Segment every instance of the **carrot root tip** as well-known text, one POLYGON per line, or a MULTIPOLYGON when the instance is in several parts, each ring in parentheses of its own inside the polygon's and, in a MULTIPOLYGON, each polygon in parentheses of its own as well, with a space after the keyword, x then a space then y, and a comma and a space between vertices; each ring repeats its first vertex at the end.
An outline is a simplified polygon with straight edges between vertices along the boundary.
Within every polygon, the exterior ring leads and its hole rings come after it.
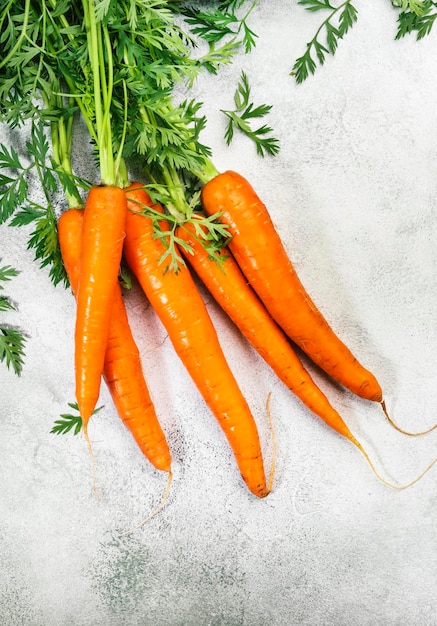
POLYGON ((91 440, 89 436, 88 429, 88 424, 84 422, 82 428, 91 462, 92 472, 92 489, 94 493, 98 500, 101 500, 101 496, 97 488, 96 469, 95 459, 94 455, 91 440))
POLYGON ((388 412, 385 401, 383 399, 380 403, 383 412, 387 420, 394 429, 403 434, 412 437, 417 437, 422 436, 428 434, 433 431, 437 428, 437 423, 427 429, 423 431, 415 432, 411 432, 406 430, 402 428, 393 420, 388 412))
POLYGON ((272 490, 275 473, 276 466, 277 446, 276 436, 272 418, 271 413, 271 409, 270 405, 271 401, 271 392, 269 392, 266 402, 266 406, 267 416, 269 424, 271 436, 272 444, 272 460, 267 484, 266 488, 265 493, 262 497, 266 497, 272 490))
POLYGON ((428 472, 437 462, 437 457, 415 478, 409 482, 405 484, 400 485, 390 482, 383 478, 377 470, 371 459, 369 455, 360 443, 356 440, 352 441, 358 448, 361 451, 370 467, 376 477, 381 483, 390 488, 399 491, 404 490, 412 486, 421 480, 428 472))
POLYGON ((171 470, 168 473, 168 478, 165 491, 163 496, 160 502, 155 509, 150 512, 146 517, 129 529, 121 533, 121 536, 125 536, 130 534, 134 532, 140 528, 158 514, 163 508, 168 498, 170 491, 173 476, 171 470))

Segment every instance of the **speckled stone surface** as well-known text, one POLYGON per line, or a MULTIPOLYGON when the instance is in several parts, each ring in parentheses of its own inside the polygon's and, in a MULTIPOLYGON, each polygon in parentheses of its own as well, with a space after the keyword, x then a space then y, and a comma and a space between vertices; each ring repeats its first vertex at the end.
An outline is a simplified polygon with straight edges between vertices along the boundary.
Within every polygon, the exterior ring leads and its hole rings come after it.
MULTIPOLYGON (((271 412, 277 440, 276 477, 272 494, 261 502, 247 493, 223 435, 187 375, 144 297, 136 289, 128 296, 128 309, 157 409, 174 454, 174 481, 166 507, 140 530, 127 536, 121 533, 159 504, 166 481, 146 462, 116 415, 105 388, 100 401, 106 407, 91 422, 100 501, 92 493, 90 461, 84 439, 49 435, 53 422, 74 398, 73 363, 74 302, 70 292, 51 285, 46 270, 39 269, 26 245, 28 231, 0 226, 0 259, 21 271, 5 289, 18 307, 18 313, 3 313, 5 321, 19 324, 27 333, 26 362, 20 379, 0 366, 0 623, 4 626, 433 626, 437 625, 437 467, 411 489, 396 492, 377 481, 360 452, 311 415, 274 376, 204 292, 228 359, 258 421, 267 465, 273 452, 264 402, 271 391, 271 412)), ((293 2, 270 0, 254 9, 250 23, 259 36, 257 48, 215 77, 204 76, 193 89, 210 121, 202 139, 211 146, 218 169, 235 169, 248 177, 266 204, 306 288, 337 332, 381 382, 390 412, 405 429, 420 430, 437 421, 437 127, 436 32, 420 42, 410 38, 395 42, 396 14, 387 0, 359 4, 359 21, 331 59, 300 87, 288 76, 293 63, 313 34, 320 19, 293 2), (232 107, 232 95, 242 68, 248 74, 255 102, 274 104, 269 119, 282 145, 278 157, 260 159, 247 139, 237 136, 229 149, 223 143, 226 120, 218 109, 232 107)), ((437 454, 437 431, 421 439, 410 439, 392 430, 378 407, 353 397, 310 369, 384 476, 400 484, 413 479, 437 454)), ((1 142, 23 140, 0 127, 1 142)), ((86 169, 80 144, 74 155, 79 168, 86 169)))

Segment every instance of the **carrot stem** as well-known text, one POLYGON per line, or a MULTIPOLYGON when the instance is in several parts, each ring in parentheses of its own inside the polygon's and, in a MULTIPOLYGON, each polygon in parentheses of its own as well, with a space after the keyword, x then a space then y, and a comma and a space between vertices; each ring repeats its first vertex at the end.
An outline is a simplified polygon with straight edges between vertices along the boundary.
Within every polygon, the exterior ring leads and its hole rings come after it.
POLYGON ((87 36, 90 64, 92 73, 93 89, 93 98, 95 114, 95 123, 101 182, 109 186, 117 184, 117 177, 115 171, 110 113, 113 84, 113 58, 108 33, 106 27, 96 20, 94 0, 82 0, 84 12, 84 20, 87 36), (105 51, 110 53, 105 56, 105 51))

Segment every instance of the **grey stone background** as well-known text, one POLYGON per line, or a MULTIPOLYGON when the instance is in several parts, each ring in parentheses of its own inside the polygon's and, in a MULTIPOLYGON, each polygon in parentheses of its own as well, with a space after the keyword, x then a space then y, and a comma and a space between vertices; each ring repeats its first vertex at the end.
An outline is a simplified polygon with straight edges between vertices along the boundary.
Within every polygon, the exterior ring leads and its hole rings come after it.
MULTIPOLYGON (((128 297, 129 312, 157 409, 174 454, 174 481, 166 507, 134 535, 121 534, 156 506, 165 488, 165 479, 146 462, 114 412, 106 389, 101 389, 103 409, 90 424, 101 500, 92 493, 90 463, 84 439, 49 435, 53 422, 73 399, 73 343, 74 301, 69 291, 53 287, 26 247, 27 231, 1 226, 0 258, 22 272, 6 288, 20 311, 4 319, 20 325, 28 335, 26 363, 20 379, 0 366, 0 551, 0 624, 11 626, 437 626, 437 467, 412 488, 397 492, 378 482, 360 453, 301 406, 242 339, 205 292, 205 298, 232 367, 258 420, 267 465, 273 451, 264 407, 269 391, 278 447, 274 491, 264 501, 256 501, 245 489, 223 436, 174 353, 146 300, 136 289, 128 297)), ((271 0, 254 9, 250 23, 259 36, 257 48, 250 56, 241 56, 218 77, 202 77, 193 89, 210 121, 202 139, 212 147, 218 169, 235 169, 249 178, 267 206, 305 286, 337 332, 381 382, 390 411, 405 429, 420 430, 437 421, 437 220, 437 33, 417 43, 413 37, 395 42, 396 16, 388 0, 356 3, 360 19, 333 57, 309 81, 298 87, 289 75, 294 59, 302 53, 320 20, 293 1, 271 0), (225 120, 219 109, 232 107, 232 95, 242 68, 249 75, 255 103, 274 104, 269 119, 283 147, 277 158, 257 158, 253 145, 238 135, 229 149, 223 143, 225 120)), ((379 408, 340 390, 315 371, 311 370, 385 477, 400 484, 413 479, 437 454, 437 431, 421 439, 404 438, 387 424, 379 408)), ((84 166, 81 143, 75 155, 79 168, 84 166)), ((5 129, 0 129, 2 142, 12 139, 5 129)))

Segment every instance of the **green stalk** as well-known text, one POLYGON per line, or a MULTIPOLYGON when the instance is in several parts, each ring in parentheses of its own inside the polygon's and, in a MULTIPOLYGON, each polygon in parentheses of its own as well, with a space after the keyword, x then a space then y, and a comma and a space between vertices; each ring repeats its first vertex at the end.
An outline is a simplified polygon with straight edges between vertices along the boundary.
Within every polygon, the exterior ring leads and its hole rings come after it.
MULTIPOLYGON (((67 85, 71 92, 70 94, 63 94, 59 91, 56 95, 60 96, 65 95, 68 97, 73 97, 81 113, 83 119, 87 127, 88 132, 93 142, 97 145, 97 136, 92 122, 84 104, 82 95, 78 93, 75 85, 68 75, 64 75, 63 77, 67 85)), ((69 42, 74 43, 75 39, 73 35, 68 32, 70 25, 64 14, 61 14, 56 17, 60 20, 61 27, 67 30, 67 35, 69 42)), ((52 54, 56 56, 56 49, 52 42, 48 41, 47 46, 52 54)), ((53 10, 57 9, 57 0, 48 0, 53 10)), ((58 29, 56 22, 49 14, 54 29, 58 29)))
POLYGON ((57 166, 57 170, 70 178, 72 190, 64 187, 64 192, 67 202, 68 208, 83 208, 83 202, 77 187, 73 182, 73 172, 71 162, 72 129, 73 121, 73 117, 71 117, 66 121, 63 117, 51 125, 51 131, 52 147, 54 160, 57 166))
POLYGON ((161 172, 164 183, 165 182, 171 201, 166 203, 166 207, 170 213, 178 221, 184 221, 187 213, 187 203, 183 186, 179 176, 175 169, 163 164, 161 172))
POLYGON ((124 108, 123 127, 123 131, 118 151, 115 160, 115 170, 117 177, 117 184, 123 188, 129 186, 129 177, 127 167, 122 155, 123 151, 123 148, 126 136, 127 130, 128 103, 128 99, 126 82, 123 79, 124 108))
MULTIPOLYGON (((111 121, 111 110, 114 82, 113 57, 110 37, 107 27, 96 20, 94 0, 83 0, 83 21, 87 38, 93 89, 92 94, 95 115, 91 115, 84 102, 84 98, 87 94, 82 94, 70 77, 65 74, 64 79, 71 93, 66 95, 73 96, 86 124, 90 136, 98 151, 101 183, 108 185, 117 185, 123 187, 128 184, 127 168, 122 158, 123 139, 115 157, 113 150, 113 141, 111 121)), ((71 25, 63 13, 57 17, 63 29, 68 29, 71 25)), ((48 0, 53 10, 57 8, 57 0, 48 0)), ((71 45, 76 41, 72 34, 66 34, 71 45)), ((125 102, 127 103, 126 89, 124 84, 125 102)), ((56 22, 53 17, 52 24, 56 28, 56 22)), ((125 120, 127 116, 127 106, 125 106, 125 120)))
MULTIPOLYGON (((73 135, 73 124, 74 120, 72 114, 67 118, 62 115, 50 124, 51 145, 53 160, 56 166, 56 171, 67 176, 70 180, 68 189, 62 184, 67 202, 68 208, 83 208, 83 202, 77 186, 74 181, 73 171, 71 161, 71 154, 73 135)), ((45 105, 47 109, 58 110, 64 108, 62 96, 54 91, 50 100, 43 96, 45 105)))
POLYGON ((110 121, 110 106, 112 83, 112 54, 108 54, 108 63, 106 67, 104 56, 104 47, 101 24, 96 22, 95 13, 95 8, 93 0, 83 0, 84 20, 86 30, 91 69, 93 78, 93 93, 95 113, 95 122, 101 181, 105 185, 116 185, 116 177, 112 147, 112 131, 110 121), (106 69, 109 73, 108 81, 106 77, 106 69))

